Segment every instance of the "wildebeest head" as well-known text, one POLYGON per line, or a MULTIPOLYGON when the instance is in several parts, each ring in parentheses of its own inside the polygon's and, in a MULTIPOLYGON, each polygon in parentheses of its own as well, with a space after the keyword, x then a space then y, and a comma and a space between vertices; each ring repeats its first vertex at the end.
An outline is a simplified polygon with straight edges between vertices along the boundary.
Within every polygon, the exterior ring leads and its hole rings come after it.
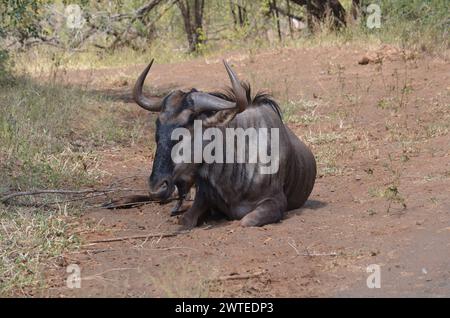
POLYGON ((232 85, 233 100, 226 99, 217 94, 210 94, 193 89, 188 92, 177 90, 170 93, 163 98, 147 97, 142 94, 143 85, 153 63, 153 59, 136 81, 133 91, 133 97, 137 104, 148 111, 159 113, 156 122, 156 131, 155 138, 157 147, 151 175, 149 179, 149 192, 152 199, 164 201, 169 198, 177 185, 179 192, 188 191, 191 185, 195 168, 195 164, 179 164, 175 165, 171 157, 172 148, 177 141, 172 140, 172 132, 177 128, 182 128, 192 129, 194 120, 198 119, 202 120, 205 126, 214 126, 226 124, 247 107, 248 101, 245 89, 231 68, 225 60, 224 64, 232 85))

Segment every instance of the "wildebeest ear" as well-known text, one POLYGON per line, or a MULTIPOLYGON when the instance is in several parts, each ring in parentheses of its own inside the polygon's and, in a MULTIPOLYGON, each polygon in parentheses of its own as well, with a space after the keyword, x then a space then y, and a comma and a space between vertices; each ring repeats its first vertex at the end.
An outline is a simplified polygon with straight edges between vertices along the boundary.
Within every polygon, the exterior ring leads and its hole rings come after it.
POLYGON ((232 109, 236 107, 236 103, 228 101, 223 99, 206 93, 198 92, 194 92, 188 95, 188 99, 193 108, 194 112, 199 114, 203 112, 216 111, 214 112, 232 109))

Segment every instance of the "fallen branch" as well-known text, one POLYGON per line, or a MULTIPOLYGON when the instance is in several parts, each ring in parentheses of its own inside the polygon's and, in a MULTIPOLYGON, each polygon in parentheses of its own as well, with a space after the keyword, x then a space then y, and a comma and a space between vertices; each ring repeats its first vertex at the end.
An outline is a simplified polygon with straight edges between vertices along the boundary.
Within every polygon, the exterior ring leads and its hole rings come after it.
POLYGON ((110 203, 105 203, 98 206, 94 206, 97 207, 107 209, 120 209, 133 208, 142 206, 153 203, 158 203, 158 201, 153 201, 149 200, 147 201, 143 201, 120 204, 110 203))
POLYGON ((158 233, 154 234, 140 235, 121 237, 112 238, 97 240, 90 241, 87 243, 92 244, 97 244, 102 243, 115 242, 140 239, 159 238, 163 238, 172 237, 188 233, 191 231, 187 230, 185 231, 179 231, 171 233, 158 233))
POLYGON ((338 255, 337 254, 336 252, 324 253, 310 252, 307 247, 306 249, 305 247, 305 253, 300 253, 295 243, 296 242, 290 241, 292 242, 288 242, 288 246, 289 244, 295 251, 298 256, 306 256, 310 257, 321 256, 330 256, 334 257, 338 255))
POLYGON ((153 203, 155 203, 166 204, 171 202, 181 200, 177 197, 172 197, 168 199, 163 201, 153 200, 140 201, 125 203, 113 203, 115 202, 109 203, 105 203, 97 207, 111 209, 122 209, 138 207, 153 203))
POLYGON ((88 194, 101 193, 103 194, 115 192, 131 192, 144 191, 138 189, 118 188, 115 189, 97 189, 75 190, 58 190, 60 189, 53 190, 38 190, 22 192, 18 192, 12 193, 1 198, 0 197, 0 202, 4 203, 10 200, 10 199, 22 196, 32 196, 44 194, 50 194, 73 195, 79 195, 88 194))
MULTIPOLYGON (((43 203, 34 203, 16 202, 12 205, 16 206, 34 208, 52 208, 52 206, 57 205, 65 204, 67 203, 79 201, 84 201, 92 199, 98 197, 103 196, 107 193, 96 193, 98 194, 93 194, 88 196, 82 197, 73 198, 65 200, 60 200, 51 202, 43 203)), ((8 203, 6 204, 10 204, 12 203, 8 203)))
POLYGON ((212 281, 218 281, 237 280, 255 278, 260 276, 266 273, 266 271, 265 270, 257 272, 246 274, 237 274, 233 275, 223 276, 209 280, 212 281))
POLYGON ((313 252, 312 253, 308 251, 308 252, 301 254, 298 255, 303 256, 313 257, 318 256, 330 256, 334 257, 338 255, 337 254, 336 252, 325 253, 321 253, 313 252))

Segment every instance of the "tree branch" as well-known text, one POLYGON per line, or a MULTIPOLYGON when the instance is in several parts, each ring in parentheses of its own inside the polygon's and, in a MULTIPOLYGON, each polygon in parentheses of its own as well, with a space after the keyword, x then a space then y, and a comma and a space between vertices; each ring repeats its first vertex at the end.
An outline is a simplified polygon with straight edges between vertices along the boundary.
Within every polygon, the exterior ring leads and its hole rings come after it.
POLYGON ((119 188, 115 189, 97 189, 75 190, 58 190, 60 189, 52 190, 38 190, 22 192, 15 192, 0 198, 0 202, 5 203, 11 199, 18 197, 25 196, 32 196, 44 194, 51 194, 74 195, 81 195, 86 194, 103 193, 103 194, 122 191, 125 192, 131 192, 142 191, 137 189, 119 188))
POLYGON ((186 231, 179 231, 171 233, 160 233, 152 234, 154 233, 144 235, 140 235, 121 237, 102 239, 97 240, 89 241, 90 244, 97 244, 102 243, 117 242, 129 240, 143 239, 156 238, 163 238, 172 237, 188 233, 191 232, 188 230, 186 231))

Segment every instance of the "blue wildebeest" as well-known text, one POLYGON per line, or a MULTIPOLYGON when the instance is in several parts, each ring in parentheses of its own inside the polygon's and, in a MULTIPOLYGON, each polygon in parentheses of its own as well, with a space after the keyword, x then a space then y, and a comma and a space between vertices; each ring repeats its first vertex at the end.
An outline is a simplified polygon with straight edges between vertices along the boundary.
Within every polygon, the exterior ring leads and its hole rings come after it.
MULTIPOLYGON (((242 226, 259 226, 280 221, 287 211, 301 207, 305 203, 313 188, 316 176, 316 162, 312 153, 282 121, 279 106, 269 95, 261 93, 252 98, 249 85, 240 81, 225 60, 224 65, 231 81, 231 87, 226 93, 205 93, 193 89, 187 92, 175 90, 163 98, 147 97, 142 94, 143 85, 152 65, 153 60, 138 78, 133 90, 133 98, 140 107, 152 112, 158 112, 156 123, 156 153, 149 182, 149 194, 151 199, 162 201, 167 200, 177 188, 181 199, 194 184, 196 192, 193 204, 180 218, 180 223, 187 228, 195 227, 209 212, 222 213, 230 219, 239 220, 242 226), (255 128, 278 129, 278 153, 279 166, 275 173, 267 174, 260 173, 261 163, 239 162, 174 162, 172 155, 173 148, 177 142, 172 136, 176 128, 185 128, 191 132, 196 120, 202 122, 205 127, 215 127, 222 131, 231 128, 255 128)), ((271 133, 267 138, 269 143, 273 137, 271 133)))

